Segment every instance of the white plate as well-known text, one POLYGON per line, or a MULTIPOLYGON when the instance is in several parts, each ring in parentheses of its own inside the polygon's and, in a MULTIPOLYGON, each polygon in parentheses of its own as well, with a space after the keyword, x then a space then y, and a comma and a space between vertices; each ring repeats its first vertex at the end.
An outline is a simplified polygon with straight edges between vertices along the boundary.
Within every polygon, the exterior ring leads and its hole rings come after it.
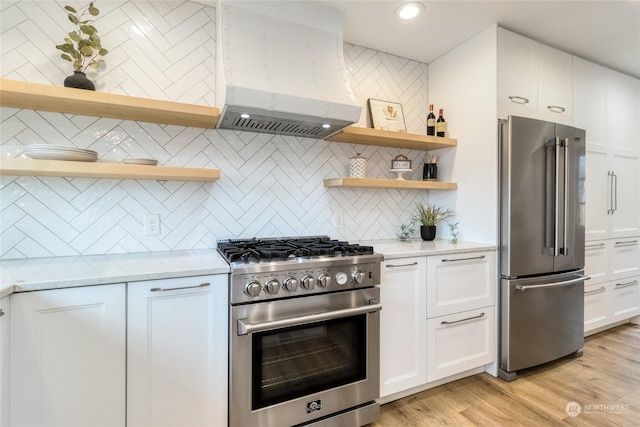
POLYGON ((25 152, 56 152, 75 153, 94 156, 98 157, 97 156, 97 152, 92 150, 76 148, 77 147, 69 147, 56 145, 44 144, 33 144, 26 147, 25 152))
POLYGON ((154 159, 124 159, 123 158, 122 163, 126 164, 143 165, 157 165, 158 161, 154 159))
POLYGON ((87 162, 95 162, 97 159, 97 157, 84 155, 76 153, 49 152, 48 152, 41 151, 39 152, 29 152, 24 154, 33 159, 52 160, 80 161, 87 162))

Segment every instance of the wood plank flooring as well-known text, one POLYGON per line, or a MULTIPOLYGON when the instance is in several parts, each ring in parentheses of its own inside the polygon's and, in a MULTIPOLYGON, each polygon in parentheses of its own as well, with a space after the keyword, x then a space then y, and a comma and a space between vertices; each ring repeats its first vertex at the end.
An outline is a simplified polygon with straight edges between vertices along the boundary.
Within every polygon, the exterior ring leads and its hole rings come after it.
POLYGON ((456 381, 381 406, 381 418, 369 427, 472 426, 530 426, 534 427, 559 425, 580 426, 640 426, 640 325, 626 324, 586 338, 583 358, 568 357, 542 366, 520 371, 515 381, 507 382, 485 373, 456 381), (580 404, 580 412, 569 417, 566 408, 571 401, 580 404))

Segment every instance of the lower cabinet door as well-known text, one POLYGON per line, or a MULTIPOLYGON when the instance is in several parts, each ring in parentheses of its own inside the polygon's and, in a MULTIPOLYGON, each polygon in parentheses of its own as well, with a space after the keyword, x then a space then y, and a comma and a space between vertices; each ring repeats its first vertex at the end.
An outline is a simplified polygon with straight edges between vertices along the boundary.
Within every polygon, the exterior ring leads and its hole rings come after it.
POLYGON ((227 426, 228 336, 228 276, 224 274, 128 283, 127 344, 127 426, 227 426))
POLYGON ((10 426, 125 426, 126 293, 124 284, 114 284, 18 293, 11 295, 10 404, 10 426))
POLYGON ((584 287, 584 329, 585 333, 606 325, 612 321, 609 308, 609 296, 610 292, 608 288, 609 284, 605 283, 596 283, 584 287))
POLYGON ((383 309, 380 314, 380 336, 381 340, 380 351, 380 395, 383 397, 426 384, 426 343, 427 339, 426 324, 426 257, 410 257, 412 258, 392 259, 382 262, 381 273, 380 299, 383 309))
POLYGON ((430 382, 463 372, 495 361, 495 307, 487 307, 479 309, 458 313, 427 320, 427 381, 430 382))
POLYGON ((611 301, 612 321, 614 322, 631 318, 640 314, 640 276, 636 276, 630 278, 609 282, 612 287, 611 292, 611 301))

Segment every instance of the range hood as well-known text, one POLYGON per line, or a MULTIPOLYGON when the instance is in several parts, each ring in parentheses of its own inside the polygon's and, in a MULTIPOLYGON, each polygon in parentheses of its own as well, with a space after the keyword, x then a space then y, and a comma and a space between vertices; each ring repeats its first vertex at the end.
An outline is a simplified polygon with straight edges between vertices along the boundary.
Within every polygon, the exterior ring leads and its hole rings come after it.
POLYGON ((232 2, 220 1, 217 7, 217 28, 216 95, 221 113, 217 128, 316 138, 324 138, 360 119, 361 107, 356 105, 349 85, 347 71, 344 65, 341 15, 337 12, 306 3, 284 1, 232 2))

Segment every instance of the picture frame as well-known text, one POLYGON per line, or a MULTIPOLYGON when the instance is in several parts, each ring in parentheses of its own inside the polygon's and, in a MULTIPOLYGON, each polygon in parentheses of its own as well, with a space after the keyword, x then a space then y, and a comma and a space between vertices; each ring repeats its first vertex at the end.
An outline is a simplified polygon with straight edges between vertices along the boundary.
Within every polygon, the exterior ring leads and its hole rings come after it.
POLYGON ((406 133, 406 127, 402 108, 402 104, 394 102, 375 99, 368 99, 368 105, 373 129, 392 131, 406 133))

